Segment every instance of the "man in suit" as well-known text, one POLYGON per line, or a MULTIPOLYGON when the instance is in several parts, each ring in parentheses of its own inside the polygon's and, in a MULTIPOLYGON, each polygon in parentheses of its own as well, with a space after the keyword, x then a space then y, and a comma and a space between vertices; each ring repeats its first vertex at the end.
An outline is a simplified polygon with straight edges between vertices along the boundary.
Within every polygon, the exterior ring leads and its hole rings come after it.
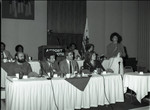
POLYGON ((5 50, 6 45, 4 44, 6 43, 1 42, 1 59, 5 59, 10 60, 13 58, 9 51, 5 50))
POLYGON ((53 51, 48 51, 47 53, 46 51, 45 57, 46 59, 45 60, 41 62, 41 74, 44 75, 48 75, 46 74, 50 72, 50 73, 52 77, 55 72, 56 74, 60 75, 60 70, 58 64, 58 62, 56 60, 56 53, 53 51))
POLYGON ((65 54, 66 58, 60 62, 59 67, 60 65, 60 69, 62 73, 63 75, 64 73, 64 75, 68 73, 73 74, 74 74, 74 73, 79 71, 78 63, 74 60, 73 59, 73 52, 70 50, 66 51, 65 54))

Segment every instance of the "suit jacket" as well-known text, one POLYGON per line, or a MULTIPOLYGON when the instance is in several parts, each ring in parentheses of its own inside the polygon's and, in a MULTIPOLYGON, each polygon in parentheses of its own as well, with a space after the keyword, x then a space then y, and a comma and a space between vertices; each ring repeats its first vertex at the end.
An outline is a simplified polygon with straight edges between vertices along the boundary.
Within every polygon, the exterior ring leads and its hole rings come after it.
MULTIPOLYGON (((61 72, 64 74, 70 73, 69 66, 66 59, 65 59, 61 61, 59 65, 60 67, 61 72)), ((74 60, 72 60, 73 72, 74 74, 74 71, 80 72, 79 71, 78 63, 74 60)))
POLYGON ((52 67, 49 65, 47 61, 42 61, 41 64, 42 68, 41 66, 41 71, 44 75, 48 75, 47 74, 49 71, 50 73, 55 71, 53 70, 57 71, 55 73, 59 75, 61 73, 59 68, 57 60, 56 62, 55 60, 54 64, 52 64, 52 67))
POLYGON ((9 60, 12 59, 13 59, 13 58, 9 51, 5 50, 3 52, 5 53, 6 57, 5 58, 9 60))

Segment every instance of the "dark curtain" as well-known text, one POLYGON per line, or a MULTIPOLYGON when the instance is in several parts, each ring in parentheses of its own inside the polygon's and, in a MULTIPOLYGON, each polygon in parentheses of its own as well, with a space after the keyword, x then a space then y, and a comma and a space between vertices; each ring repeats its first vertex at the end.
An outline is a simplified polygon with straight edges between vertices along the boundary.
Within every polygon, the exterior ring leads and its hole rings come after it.
POLYGON ((70 43, 75 43, 77 45, 77 49, 80 51, 82 47, 82 44, 83 34, 73 34, 69 33, 71 34, 67 33, 51 33, 47 39, 47 45, 54 46, 61 46, 67 48, 67 45, 68 47, 70 43))
POLYGON ((150 1, 146 0, 148 1, 139 1, 138 4, 139 5, 138 10, 138 32, 137 47, 138 63, 138 67, 143 67, 146 69, 143 71, 148 71, 146 70, 150 69, 150 1))
POLYGON ((82 1, 53 1, 49 0, 47 4, 48 10, 48 30, 52 30, 52 32, 57 33, 70 33, 79 34, 83 34, 85 25, 86 17, 86 0, 82 1))

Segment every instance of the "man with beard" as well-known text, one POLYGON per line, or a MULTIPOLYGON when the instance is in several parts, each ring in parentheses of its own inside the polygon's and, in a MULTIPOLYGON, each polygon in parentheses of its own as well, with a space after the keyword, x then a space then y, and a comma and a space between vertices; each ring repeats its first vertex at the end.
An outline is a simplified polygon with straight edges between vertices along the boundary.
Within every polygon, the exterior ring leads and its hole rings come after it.
POLYGON ((24 76, 25 75, 28 75, 31 71, 32 73, 32 71, 31 67, 29 63, 25 61, 25 56, 23 52, 18 52, 17 54, 16 52, 15 58, 16 56, 16 61, 11 64, 8 70, 8 76, 15 76, 16 73, 18 73, 22 72, 24 76))

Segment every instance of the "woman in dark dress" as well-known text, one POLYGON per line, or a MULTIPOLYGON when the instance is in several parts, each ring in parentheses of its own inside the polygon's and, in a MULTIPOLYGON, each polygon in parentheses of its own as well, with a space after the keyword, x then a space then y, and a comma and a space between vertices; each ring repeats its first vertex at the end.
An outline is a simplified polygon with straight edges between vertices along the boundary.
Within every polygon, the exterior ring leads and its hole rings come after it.
POLYGON ((97 59, 96 61, 96 53, 94 52, 89 52, 89 53, 86 60, 85 60, 83 65, 84 69, 88 69, 91 73, 92 72, 95 70, 100 69, 100 72, 105 71, 105 70, 101 64, 97 59))

